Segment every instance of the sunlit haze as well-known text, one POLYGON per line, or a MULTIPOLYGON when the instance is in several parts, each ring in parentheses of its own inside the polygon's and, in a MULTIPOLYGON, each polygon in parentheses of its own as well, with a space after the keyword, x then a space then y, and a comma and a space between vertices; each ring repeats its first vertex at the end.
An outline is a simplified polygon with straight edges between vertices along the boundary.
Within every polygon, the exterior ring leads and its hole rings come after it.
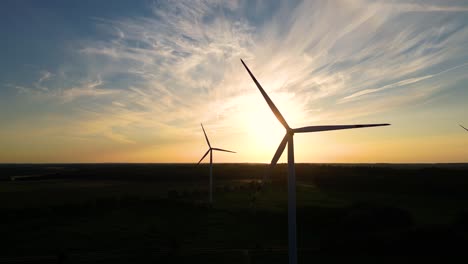
MULTIPOLYGON (((391 126, 294 135, 296 162, 363 163, 386 162, 404 163, 423 162, 468 162, 468 133, 458 125, 468 126, 468 1, 441 1, 2 1, 0 15, 2 39, 0 46, 0 163, 59 162, 197 162, 207 149, 200 123, 204 125, 212 146, 235 150, 237 154, 215 152, 215 162, 270 162, 284 134, 284 129, 275 117, 241 63, 241 57, 253 72, 291 127, 372 123, 390 123, 391 126)), ((279 161, 285 162, 286 154, 279 161)))

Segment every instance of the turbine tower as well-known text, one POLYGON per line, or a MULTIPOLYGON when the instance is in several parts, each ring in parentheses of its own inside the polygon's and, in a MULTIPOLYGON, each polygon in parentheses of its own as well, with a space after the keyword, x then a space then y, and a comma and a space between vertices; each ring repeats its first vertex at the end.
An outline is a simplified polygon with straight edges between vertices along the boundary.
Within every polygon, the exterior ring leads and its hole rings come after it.
POLYGON ((461 127, 467 131, 468 131, 468 129, 463 126, 460 124, 459 123, 460 127, 461 127))
POLYGON ((201 125, 202 129, 207 143, 209 148, 197 164, 197 165, 201 163, 201 162, 208 154, 209 152, 210 156, 210 169, 209 176, 210 174, 209 183, 210 187, 209 194, 209 201, 211 205, 213 202, 212 190, 213 186, 212 172, 213 162, 212 164, 213 156, 212 152, 215 151, 221 151, 225 152, 236 153, 236 152, 228 150, 217 148, 211 147, 211 145, 208 138, 206 133, 202 124, 201 125))
POLYGON ((271 167, 275 166, 288 143, 288 244, 289 264, 297 264, 297 250, 296 227, 296 183, 295 174, 294 151, 293 137, 295 133, 299 133, 316 132, 334 130, 359 128, 381 126, 386 126, 390 124, 369 124, 347 125, 310 126, 298 128, 291 128, 267 94, 242 59, 241 60, 242 63, 258 88, 272 111, 276 117, 286 130, 286 133, 271 161, 271 167))

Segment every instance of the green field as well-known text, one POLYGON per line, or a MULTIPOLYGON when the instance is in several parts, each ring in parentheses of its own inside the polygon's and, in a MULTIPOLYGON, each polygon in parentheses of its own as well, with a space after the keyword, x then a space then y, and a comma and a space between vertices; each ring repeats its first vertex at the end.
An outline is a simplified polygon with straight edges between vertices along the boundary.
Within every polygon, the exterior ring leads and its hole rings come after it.
MULTIPOLYGON (((287 187, 285 167, 282 163, 271 174, 271 182, 265 186, 258 183, 268 171, 267 166, 258 164, 217 164, 214 171, 215 187, 213 206, 208 204, 208 170, 207 166, 132 164, 92 165, 1 165, 2 177, 0 184, 1 233, 6 245, 0 248, 0 263, 41 263, 45 261, 70 263, 287 263, 287 187), (33 175, 33 177, 18 177, 12 182, 10 176, 33 175)), ((467 242, 468 218, 467 209, 468 166, 447 167, 310 165, 300 163, 297 167, 298 182, 297 189, 299 259, 301 263, 316 261, 331 263, 353 260, 368 263, 382 262, 391 263, 409 260, 433 259, 462 255, 467 242)))

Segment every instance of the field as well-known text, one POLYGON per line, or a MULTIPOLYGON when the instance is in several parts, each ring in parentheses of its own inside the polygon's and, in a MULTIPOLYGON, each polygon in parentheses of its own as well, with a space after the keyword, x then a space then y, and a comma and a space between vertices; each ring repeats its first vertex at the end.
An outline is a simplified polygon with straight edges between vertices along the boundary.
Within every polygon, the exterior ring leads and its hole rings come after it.
MULTIPOLYGON (((285 164, 281 164, 270 172, 265 164, 214 164, 214 205, 208 205, 208 167, 185 164, 80 164, 0 165, 0 229, 3 245, 0 249, 0 263, 287 263, 287 181, 285 164), (270 175, 271 182, 265 185, 258 183, 266 175, 270 175)), ((468 164, 413 165, 363 164, 359 165, 339 164, 297 164, 297 193, 299 262, 341 263, 346 262, 376 263, 445 262, 456 257, 468 259, 465 254, 468 238, 468 164)))

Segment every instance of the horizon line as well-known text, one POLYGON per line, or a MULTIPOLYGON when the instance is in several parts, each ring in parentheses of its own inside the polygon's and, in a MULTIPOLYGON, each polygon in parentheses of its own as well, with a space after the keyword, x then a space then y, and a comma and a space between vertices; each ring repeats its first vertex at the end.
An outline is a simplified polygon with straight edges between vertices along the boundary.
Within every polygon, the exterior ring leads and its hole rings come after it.
MULTIPOLYGON (((173 164, 185 165, 198 164, 195 162, 4 162, 6 163, 0 162, 0 165, 75 165, 90 165, 105 164, 116 165, 123 164, 121 165, 130 164, 136 164, 134 165, 143 164, 166 165, 173 164)), ((393 165, 406 164, 410 165, 425 164, 467 164, 468 166, 468 161, 461 162, 297 162, 297 164, 360 164, 386 164, 393 165)), ((270 165, 270 162, 222 162, 216 164, 259 164, 270 165)), ((280 164, 287 164, 287 162, 277 163, 280 164)), ((207 163, 200 163, 203 164, 209 164, 207 163)))

